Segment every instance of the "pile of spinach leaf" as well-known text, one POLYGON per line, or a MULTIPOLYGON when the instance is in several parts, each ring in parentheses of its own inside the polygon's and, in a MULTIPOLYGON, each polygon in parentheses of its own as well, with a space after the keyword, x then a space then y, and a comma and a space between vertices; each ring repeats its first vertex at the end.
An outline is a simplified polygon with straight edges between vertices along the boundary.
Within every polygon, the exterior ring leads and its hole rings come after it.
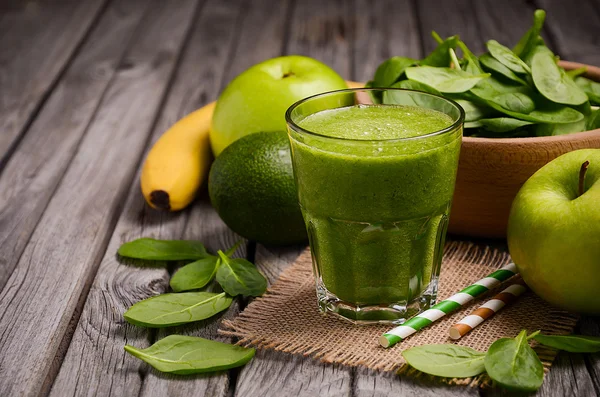
POLYGON ((465 135, 481 137, 527 137, 561 135, 600 128, 600 84, 583 76, 585 68, 566 71, 557 64, 558 59, 546 45, 540 34, 546 15, 544 10, 535 10, 533 26, 527 31, 512 50, 494 40, 489 40, 486 44, 488 52, 478 57, 472 53, 456 34, 443 40, 437 33, 431 32, 438 45, 434 51, 422 60, 398 56, 388 59, 379 66, 373 79, 367 83, 367 87, 402 88, 423 91, 443 96, 457 101, 465 111, 465 135), (462 59, 458 58, 456 51, 462 51, 462 59))
MULTIPOLYGON (((194 260, 175 273, 170 282, 173 293, 161 294, 135 303, 124 313, 124 317, 129 323, 139 326, 154 328, 176 326, 209 318, 229 307, 236 295, 261 296, 267 289, 267 280, 252 263, 244 259, 231 258, 241 243, 236 244, 225 252, 218 250, 218 256, 209 254, 201 242, 184 240, 159 240, 148 238, 142 238, 123 244, 118 251, 119 256, 140 260, 171 261, 194 260), (210 283, 214 278, 224 292, 217 293, 199 290, 210 283)), ((254 349, 245 348, 202 338, 177 335, 171 335, 160 340, 146 349, 139 349, 129 345, 124 346, 126 351, 148 363, 161 372, 177 374, 190 374, 217 371, 243 365, 254 356, 254 349)))

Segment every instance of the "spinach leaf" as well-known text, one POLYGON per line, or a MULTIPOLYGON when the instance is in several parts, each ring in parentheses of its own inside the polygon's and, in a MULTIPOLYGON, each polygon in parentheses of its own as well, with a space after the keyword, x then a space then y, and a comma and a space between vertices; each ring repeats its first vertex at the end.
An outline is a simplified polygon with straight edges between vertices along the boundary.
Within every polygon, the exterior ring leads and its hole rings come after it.
POLYGON ((140 326, 155 328, 173 326, 205 319, 210 317, 228 308, 232 302, 232 297, 224 293, 194 292, 186 292, 182 293, 169 293, 156 296, 143 300, 135 304, 125 312, 124 317, 129 323, 140 326))
POLYGON ((537 109, 527 114, 512 111, 505 109, 492 101, 488 101, 487 104, 493 108, 503 113, 515 118, 536 123, 548 123, 552 124, 556 123, 560 124, 575 123, 580 121, 584 118, 583 114, 569 107, 549 107, 546 109, 537 109))
POLYGON ((225 250, 225 255, 229 257, 231 257, 237 250, 241 245, 243 242, 243 240, 239 240, 231 247, 226 251, 225 250))
POLYGON ((600 83, 591 80, 584 77, 577 77, 575 80, 576 85, 583 90, 589 99, 590 102, 595 105, 600 105, 600 83))
POLYGON ((490 378, 502 386, 511 390, 531 392, 536 390, 542 385, 543 379, 543 367, 541 362, 537 355, 529 345, 527 339, 527 331, 523 331, 515 338, 502 338, 494 342, 489 348, 484 360, 485 368, 490 378))
POLYGON ((479 74, 483 74, 484 72, 477 57, 469 49, 464 42, 458 40, 457 44, 462 51, 465 62, 464 70, 467 72, 475 75, 479 74))
POLYGON ((377 69, 373 80, 372 87, 388 87, 400 79, 404 73, 405 69, 418 63, 418 61, 414 59, 405 57, 395 56, 383 62, 377 69))
POLYGON ((254 264, 244 259, 229 259, 222 251, 218 251, 221 260, 221 264, 217 271, 216 278, 218 283, 220 284, 224 291, 233 296, 239 295, 252 296, 260 296, 266 291, 267 285, 267 280, 258 270, 254 264))
POLYGON ((408 349, 402 352, 402 355, 410 365, 418 370, 432 375, 444 377, 455 377, 459 378, 475 376, 485 371, 484 361, 485 353, 479 352, 470 348, 451 344, 433 344, 419 346, 408 349))
MULTIPOLYGON (((448 67, 450 64, 450 58, 449 49, 451 48, 455 49, 459 40, 457 36, 451 36, 446 39, 441 43, 425 58, 419 62, 420 65, 436 67, 448 67)), ((433 34, 437 35, 438 34, 432 31, 432 36, 433 34)))
POLYGON ((600 109, 596 109, 589 115, 586 124, 586 130, 589 130, 600 129, 600 109))
POLYGON ((520 84, 516 84, 512 82, 506 82, 498 80, 494 76, 481 81, 474 87, 470 91, 472 94, 482 99, 490 101, 495 101, 496 97, 510 93, 520 93, 532 97, 533 95, 533 91, 529 86, 525 86, 520 84))
POLYGON ((497 118, 482 119, 478 120, 482 127, 489 131, 496 132, 504 132, 511 131, 524 126, 533 124, 532 122, 505 117, 497 118))
POLYGON ((545 346, 551 347, 560 350, 577 353, 591 353, 600 352, 600 337, 576 335, 554 336, 556 335, 544 335, 538 334, 533 337, 536 341, 545 346))
POLYGON ((428 85, 441 92, 450 93, 458 93, 467 91, 474 87, 481 80, 490 76, 489 74, 473 75, 467 72, 455 69, 438 67, 423 66, 421 67, 411 67, 406 69, 406 74, 409 79, 428 85))
POLYGON ((488 107, 480 105, 468 100, 462 99, 456 99, 455 101, 462 107, 465 112, 465 122, 469 122, 478 120, 483 118, 489 115, 495 111, 488 107))
POLYGON ((181 240, 158 240, 150 238, 141 238, 139 239, 125 243, 119 248, 118 253, 120 256, 138 259, 151 260, 159 260, 172 261, 193 259, 194 260, 204 258, 209 256, 203 244, 197 241, 181 240))
POLYGON ((202 288, 214 278, 217 270, 219 259, 218 257, 211 255, 209 256, 186 265, 179 269, 173 276, 170 281, 170 285, 174 292, 178 292, 192 290, 202 288))
POLYGON ((396 88, 400 88, 420 91, 427 92, 436 95, 440 96, 442 95, 439 91, 432 87, 428 85, 412 80, 403 80, 392 85, 391 87, 396 88))
POLYGON ((449 50, 450 60, 451 58, 451 63, 454 67, 456 69, 461 70, 461 65, 458 59, 454 50, 455 49, 450 48, 449 50))
POLYGON ((493 100, 493 102, 499 105, 503 108, 507 110, 520 113, 527 114, 531 113, 535 108, 535 104, 533 100, 527 95, 523 93, 516 92, 514 93, 507 93, 496 96, 493 100))
POLYGON ((558 103, 572 105, 579 105, 589 100, 588 96, 570 77, 566 75, 565 71, 556 64, 552 55, 548 52, 537 52, 532 59, 532 75, 533 81, 536 87, 543 96, 552 101, 558 103))
POLYGON ((581 120, 573 123, 548 124, 544 123, 538 124, 534 126, 533 130, 536 136, 552 136, 563 135, 572 133, 581 132, 586 130, 586 119, 582 118, 581 120))
POLYGON ((527 86, 504 83, 494 78, 490 78, 480 82, 469 92, 490 106, 491 102, 506 110, 521 113, 529 113, 536 108, 535 101, 531 98, 533 91, 527 86))
POLYGON ((477 120, 473 120, 475 121, 469 121, 464 123, 463 127, 466 129, 472 129, 481 127, 483 125, 477 120))
POLYGON ((543 27, 546 15, 545 10, 537 9, 534 13, 533 25, 521 38, 515 47, 514 46, 513 52, 522 59, 525 60, 525 58, 530 52, 533 48, 539 44, 541 39, 540 34, 543 27))
POLYGON ((197 337, 177 335, 169 335, 145 349, 138 349, 129 345, 124 346, 126 352, 146 362, 156 369, 162 372, 183 375, 219 371, 242 366, 252 359, 255 353, 254 349, 228 344, 197 337))
POLYGON ((486 44, 488 50, 492 56, 509 69, 517 73, 531 73, 531 69, 527 64, 508 48, 502 45, 495 40, 489 40, 486 44))
POLYGON ((511 80, 523 85, 527 85, 527 82, 514 73, 514 72, 505 66, 496 59, 487 53, 480 56, 479 59, 480 63, 489 71, 495 72, 511 80))
POLYGON ((433 38, 438 44, 442 44, 444 40, 441 37, 437 32, 433 31, 432 30, 431 34, 433 38))
POLYGON ((583 67, 571 70, 567 70, 566 73, 570 78, 574 79, 586 73, 587 71, 587 67, 583 67))

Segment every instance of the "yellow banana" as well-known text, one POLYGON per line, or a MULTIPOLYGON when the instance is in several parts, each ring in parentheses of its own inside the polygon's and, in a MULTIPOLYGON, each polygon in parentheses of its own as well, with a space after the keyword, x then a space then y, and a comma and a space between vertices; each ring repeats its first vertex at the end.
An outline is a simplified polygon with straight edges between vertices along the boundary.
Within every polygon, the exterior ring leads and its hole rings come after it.
POLYGON ((150 206, 157 209, 175 211, 181 210, 193 200, 198 189, 206 178, 212 157, 209 140, 209 131, 212 117, 216 102, 212 102, 182 118, 163 134, 151 149, 143 165, 141 176, 141 187, 143 195, 150 206))
MULTIPOLYGON (((141 176, 141 187, 143 195, 150 206, 157 209, 175 211, 185 208, 194 198, 197 191, 206 177, 212 158, 209 140, 209 131, 216 102, 212 102, 182 118, 163 134, 151 149, 143 165, 141 176)), ((365 86, 361 83, 347 81, 348 87, 355 88, 365 86)))

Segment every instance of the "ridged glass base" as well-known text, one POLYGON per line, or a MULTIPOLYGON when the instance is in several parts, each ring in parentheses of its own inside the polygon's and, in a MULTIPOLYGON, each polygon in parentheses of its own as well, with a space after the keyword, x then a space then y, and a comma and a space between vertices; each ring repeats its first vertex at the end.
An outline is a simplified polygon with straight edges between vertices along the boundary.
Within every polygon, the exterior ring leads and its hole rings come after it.
POLYGON ((318 280, 316 286, 319 309, 325 313, 330 313, 355 324, 372 324, 376 323, 395 324, 401 324, 410 318, 427 309, 436 303, 437 295, 438 278, 437 277, 431 281, 427 289, 417 298, 409 302, 396 302, 385 305, 355 304, 343 301, 326 289, 321 280, 318 280))

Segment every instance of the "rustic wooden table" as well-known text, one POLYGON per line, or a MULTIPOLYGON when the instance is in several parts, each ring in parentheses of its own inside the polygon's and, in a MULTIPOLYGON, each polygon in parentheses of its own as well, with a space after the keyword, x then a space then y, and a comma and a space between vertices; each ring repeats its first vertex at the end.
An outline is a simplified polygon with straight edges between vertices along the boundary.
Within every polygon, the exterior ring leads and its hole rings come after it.
MULTIPOLYGON (((325 61, 346 78, 366 82, 383 59, 393 55, 420 57, 435 46, 428 33, 434 29, 444 36, 458 32, 475 51, 482 52, 484 39, 494 38, 511 45, 529 27, 534 7, 544 7, 549 13, 545 35, 551 47, 565 59, 600 65, 600 5, 599 1, 519 0, 510 1, 290 0, 275 1, 199 0, 88 0, 34 1, 0 1, 0 363, 0 395, 181 396, 353 395, 366 396, 498 394, 498 390, 480 390, 421 383, 391 375, 323 364, 304 358, 262 350, 243 368, 217 374, 179 378, 162 375, 123 351, 124 343, 142 347, 172 332, 215 338, 220 318, 189 326, 155 331, 132 326, 123 321, 122 313, 136 301, 166 291, 173 268, 164 265, 140 267, 120 263, 115 254, 120 243, 142 236, 199 239, 212 251, 231 245, 239 238, 220 221, 204 194, 190 209, 174 214, 157 213, 146 206, 138 188, 139 166, 148 148, 172 122, 213 99, 236 74, 261 60, 283 54, 304 54, 325 61)), ((600 394, 600 355, 560 354, 538 395, 587 396, 600 394)), ((249 241, 243 254, 255 261, 272 283, 304 247, 269 248, 249 241)), ((578 327, 580 333, 599 335, 600 320, 583 317, 578 327)), ((221 318, 235 316, 247 303, 239 300, 221 318)))

